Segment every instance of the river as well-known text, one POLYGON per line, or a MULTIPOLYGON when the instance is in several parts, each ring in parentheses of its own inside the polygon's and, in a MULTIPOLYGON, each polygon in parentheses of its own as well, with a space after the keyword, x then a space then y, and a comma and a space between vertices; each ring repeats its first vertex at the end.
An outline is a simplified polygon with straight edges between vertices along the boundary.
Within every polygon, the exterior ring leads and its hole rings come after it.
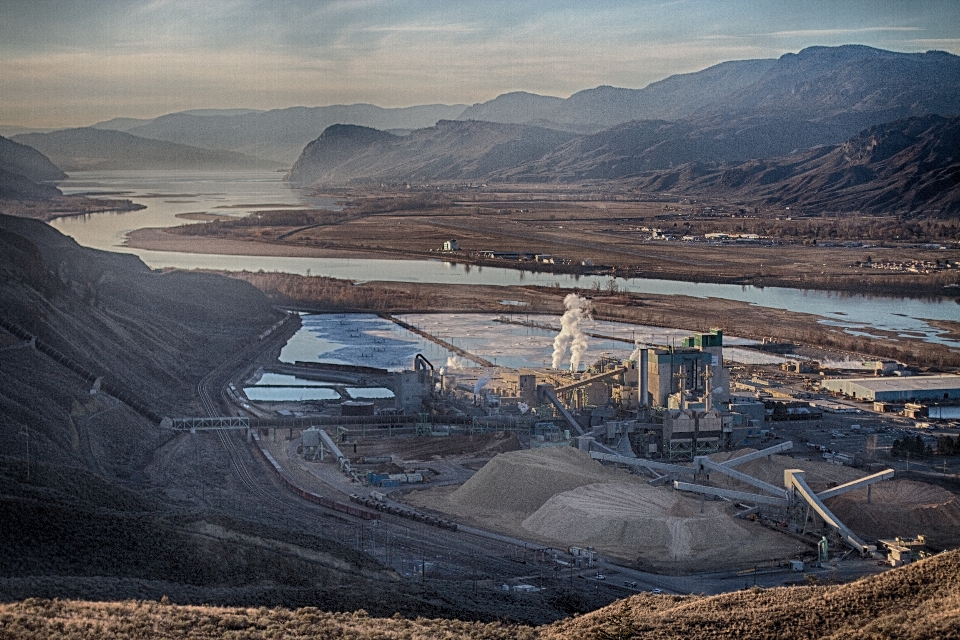
MULTIPOLYGON (((106 172, 75 172, 58 186, 67 194, 82 193, 103 197, 129 198, 148 207, 141 211, 125 213, 109 212, 55 220, 53 226, 85 246, 137 254, 151 268, 169 267, 282 272, 328 276, 359 281, 381 280, 466 285, 534 285, 589 288, 607 286, 612 278, 604 276, 576 276, 454 264, 436 260, 400 260, 266 257, 145 251, 122 246, 126 234, 140 228, 173 226, 185 223, 176 214, 201 212, 223 215, 243 215, 259 209, 301 206, 336 208, 335 202, 328 198, 312 198, 282 182, 281 173, 237 172, 114 171, 106 172)), ((852 335, 871 335, 870 330, 882 330, 960 348, 960 342, 943 338, 943 333, 925 320, 960 320, 960 303, 952 298, 926 299, 858 295, 837 292, 644 279, 615 279, 619 289, 639 293, 725 298, 762 306, 818 315, 828 324, 840 327, 852 335)))

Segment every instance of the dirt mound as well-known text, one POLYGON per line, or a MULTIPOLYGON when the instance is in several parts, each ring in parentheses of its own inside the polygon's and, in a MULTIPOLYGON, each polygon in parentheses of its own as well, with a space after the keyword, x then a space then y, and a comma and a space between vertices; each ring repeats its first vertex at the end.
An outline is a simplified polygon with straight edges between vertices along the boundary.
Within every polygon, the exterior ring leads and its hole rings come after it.
POLYGON ((588 484, 613 480, 621 476, 617 471, 603 467, 592 460, 587 453, 568 447, 551 447, 537 449, 508 452, 496 456, 470 479, 450 495, 449 499, 454 505, 483 509, 493 509, 531 514, 556 494, 588 484))
POLYGON ((871 502, 867 504, 867 488, 852 491, 827 501, 827 505, 841 520, 855 531, 871 538, 892 538, 898 536, 910 537, 923 534, 931 545, 938 547, 960 545, 960 499, 952 493, 937 486, 913 481, 896 479, 872 485, 871 502))
POLYGON ((593 546, 602 553, 637 560, 641 566, 662 570, 694 570, 706 563, 713 567, 736 565, 791 555, 804 549, 802 545, 754 524, 737 520, 726 513, 724 503, 703 502, 667 488, 654 487, 635 478, 622 481, 591 484, 555 495, 521 524, 524 529, 541 538, 556 541, 564 545, 593 546))

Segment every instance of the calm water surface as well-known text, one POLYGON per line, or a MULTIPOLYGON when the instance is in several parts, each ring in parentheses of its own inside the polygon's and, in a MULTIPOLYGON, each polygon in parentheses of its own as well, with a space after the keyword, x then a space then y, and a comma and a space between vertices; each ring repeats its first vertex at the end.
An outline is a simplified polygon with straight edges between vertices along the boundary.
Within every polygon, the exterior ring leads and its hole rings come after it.
MULTIPOLYGON (((377 280, 465 285, 514 285, 529 284, 587 289, 608 286, 611 277, 521 272, 513 269, 471 267, 437 261, 228 256, 150 251, 121 247, 126 234, 138 228, 174 226, 185 223, 176 214, 199 212, 242 216, 256 210, 293 206, 337 208, 331 199, 311 198, 281 182, 282 173, 234 172, 113 171, 109 172, 76 172, 59 185, 65 193, 84 193, 130 199, 148 207, 143 211, 127 213, 105 213, 57 220, 52 225, 85 246, 136 253, 150 267, 204 268, 229 270, 268 271, 318 275, 361 281, 377 280)), ((618 287, 629 292, 723 298, 762 306, 823 316, 825 322, 854 335, 871 335, 869 330, 884 330, 960 348, 960 342, 945 339, 925 319, 960 321, 960 303, 950 298, 935 300, 852 295, 847 293, 645 279, 615 279, 618 287)))

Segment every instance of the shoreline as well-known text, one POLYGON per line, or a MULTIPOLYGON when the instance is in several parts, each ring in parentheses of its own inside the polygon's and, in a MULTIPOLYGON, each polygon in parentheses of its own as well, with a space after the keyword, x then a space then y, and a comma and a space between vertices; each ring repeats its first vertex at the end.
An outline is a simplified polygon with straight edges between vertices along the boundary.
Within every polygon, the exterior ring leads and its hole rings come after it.
POLYGON ((649 274, 631 272, 614 268, 598 269, 563 269, 538 267, 537 263, 524 264, 529 268, 520 269, 505 261, 466 259, 439 253, 435 254, 413 255, 407 252, 378 248, 350 249, 275 243, 170 233, 164 228, 141 228, 129 233, 122 246, 144 250, 217 255, 245 255, 263 257, 370 259, 409 260, 440 260, 482 268, 487 267, 509 269, 517 271, 573 274, 630 279, 648 279, 680 282, 779 288, 801 291, 823 291, 857 295, 924 300, 936 299, 951 300, 960 299, 960 288, 919 290, 913 288, 913 295, 906 295, 897 287, 850 288, 836 287, 794 286, 797 281, 774 277, 755 277, 749 276, 733 279, 702 274, 695 278, 661 272, 649 274))

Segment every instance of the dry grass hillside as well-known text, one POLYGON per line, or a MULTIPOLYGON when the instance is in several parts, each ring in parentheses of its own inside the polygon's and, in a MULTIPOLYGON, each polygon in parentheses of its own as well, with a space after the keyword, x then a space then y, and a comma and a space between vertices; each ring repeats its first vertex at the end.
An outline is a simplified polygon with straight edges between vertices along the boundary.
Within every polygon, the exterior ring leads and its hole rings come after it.
POLYGON ((444 638, 577 640, 592 638, 734 638, 738 639, 873 638, 960 638, 960 552, 954 551, 857 582, 838 586, 809 586, 764 590, 754 589, 710 597, 637 595, 589 614, 538 627, 500 623, 482 623, 402 617, 376 618, 362 610, 351 613, 328 613, 312 607, 299 609, 227 608, 170 605, 166 602, 134 601, 110 603, 32 599, 0 606, 0 639, 118 638, 193 639, 218 638, 347 638, 363 640, 444 638))

